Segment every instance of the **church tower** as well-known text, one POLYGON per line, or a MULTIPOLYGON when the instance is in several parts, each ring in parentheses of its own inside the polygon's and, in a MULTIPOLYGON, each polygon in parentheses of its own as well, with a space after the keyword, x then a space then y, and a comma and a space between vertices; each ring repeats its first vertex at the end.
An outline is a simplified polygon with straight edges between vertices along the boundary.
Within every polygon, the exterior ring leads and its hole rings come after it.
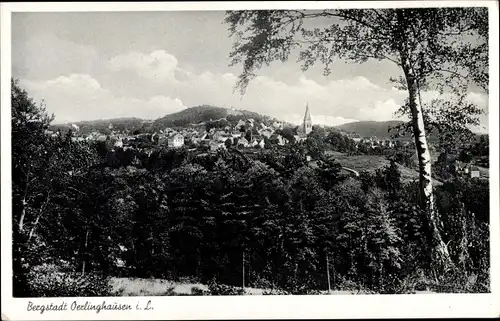
POLYGON ((306 105, 306 109, 304 118, 302 131, 307 135, 312 131, 312 123, 311 116, 309 111, 308 102, 306 105))

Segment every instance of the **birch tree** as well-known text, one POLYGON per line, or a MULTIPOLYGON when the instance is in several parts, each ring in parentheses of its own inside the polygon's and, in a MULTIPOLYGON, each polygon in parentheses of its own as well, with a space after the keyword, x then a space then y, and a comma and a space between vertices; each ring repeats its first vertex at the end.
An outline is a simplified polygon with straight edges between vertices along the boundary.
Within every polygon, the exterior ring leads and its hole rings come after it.
MULTIPOLYGON (((435 268, 446 269, 452 265, 447 248, 439 233, 434 205, 431 171, 431 160, 426 134, 425 116, 427 111, 421 99, 423 90, 435 90, 456 97, 463 97, 472 82, 487 90, 488 84, 488 13, 486 8, 462 8, 379 9, 355 9, 308 11, 303 10, 237 11, 228 11, 225 18, 230 34, 234 39, 233 49, 230 55, 232 65, 242 64, 243 68, 235 87, 243 94, 249 83, 256 75, 257 70, 276 61, 286 62, 292 54, 296 53, 304 71, 319 61, 323 65, 325 77, 330 74, 332 65, 337 60, 355 63, 363 63, 371 59, 390 61, 401 69, 401 78, 391 80, 408 93, 406 103, 402 108, 409 116, 419 164, 419 185, 420 205, 426 214, 431 233, 431 258, 435 268), (314 23, 325 27, 309 27, 311 18, 320 23, 314 23)), ((448 108, 447 120, 457 123, 465 119, 475 122, 479 110, 463 103, 448 108)))

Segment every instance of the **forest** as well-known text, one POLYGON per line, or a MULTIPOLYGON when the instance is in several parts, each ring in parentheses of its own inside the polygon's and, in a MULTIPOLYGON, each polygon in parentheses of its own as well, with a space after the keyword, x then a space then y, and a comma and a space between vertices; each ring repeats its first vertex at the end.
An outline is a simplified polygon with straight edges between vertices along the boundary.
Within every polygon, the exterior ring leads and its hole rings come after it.
MULTIPOLYGON (((231 148, 200 156, 193 155, 186 149, 157 149, 150 155, 136 151, 134 156, 119 150, 113 151, 102 142, 72 142, 70 135, 53 138, 44 134, 52 119, 43 105, 36 102, 13 79, 12 84, 12 204, 14 297, 49 296, 92 296, 117 295, 110 292, 109 278, 115 276, 134 278, 158 278, 172 280, 191 280, 210 285, 211 292, 198 294, 241 294, 244 287, 265 288, 268 294, 317 294, 336 289, 356 289, 371 293, 412 293, 419 290, 442 292, 489 292, 489 181, 460 176, 452 172, 442 185, 434 187, 439 232, 447 245, 452 263, 446 270, 437 272, 432 263, 431 247, 434 242, 431 223, 418 205, 419 182, 402 182, 396 161, 372 174, 363 171, 359 177, 341 175, 338 161, 318 153, 318 167, 309 167, 305 157, 315 148, 314 144, 294 144, 249 158, 231 148)), ((478 147, 472 144, 471 150, 477 152, 478 147)))

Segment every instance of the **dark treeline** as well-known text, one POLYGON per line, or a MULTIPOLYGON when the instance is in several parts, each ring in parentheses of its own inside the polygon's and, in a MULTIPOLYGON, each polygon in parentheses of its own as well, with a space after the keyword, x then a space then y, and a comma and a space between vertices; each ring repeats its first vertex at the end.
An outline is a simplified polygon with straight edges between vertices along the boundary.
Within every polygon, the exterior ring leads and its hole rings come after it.
MULTIPOLYGON (((52 139, 43 133, 51 119, 13 82, 12 93, 12 141, 14 294, 18 296, 47 295, 39 278, 50 278, 53 274, 41 267, 51 265, 63 272, 80 274, 82 278, 93 278, 97 275, 163 278, 173 280, 189 278, 205 283, 216 282, 228 285, 273 288, 296 294, 332 289, 353 288, 392 293, 411 291, 432 283, 452 286, 451 291, 489 291, 489 187, 487 181, 453 178, 435 190, 443 235, 455 265, 449 273, 431 278, 428 224, 417 206, 417 183, 403 183, 395 163, 372 174, 364 172, 358 177, 340 176, 340 165, 333 159, 319 155, 318 167, 308 167, 306 157, 315 147, 313 143, 296 144, 259 153, 250 158, 233 149, 198 156, 185 149, 172 150, 158 149, 149 155, 136 150, 111 150, 102 143, 72 142, 69 135, 52 139)), ((83 295, 88 292, 78 289, 67 295, 83 295)), ((65 284, 58 284, 58 294, 64 293, 65 284)))

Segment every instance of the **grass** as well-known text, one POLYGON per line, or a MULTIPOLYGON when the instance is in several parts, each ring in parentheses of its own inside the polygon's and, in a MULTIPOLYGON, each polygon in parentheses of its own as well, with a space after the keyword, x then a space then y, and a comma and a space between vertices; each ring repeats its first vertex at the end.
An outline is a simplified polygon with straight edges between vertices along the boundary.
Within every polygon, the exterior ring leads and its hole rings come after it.
MULTIPOLYGON (((163 279, 150 279, 134 278, 114 277, 110 281, 114 294, 118 296, 159 296, 192 295, 192 289, 196 288, 204 291, 208 291, 208 286, 200 283, 188 283, 176 282, 163 279)), ((245 295, 263 295, 265 291, 270 291, 270 289, 255 288, 249 287, 245 287, 245 295)), ((357 291, 339 290, 332 290, 330 294, 333 295, 348 295, 357 294, 357 291)), ((322 294, 327 294, 327 291, 322 291, 322 294)))
MULTIPOLYGON (((121 278, 116 277, 111 279, 111 283, 114 295, 119 296, 165 296, 188 295, 196 295, 192 289, 194 288, 203 291, 208 291, 208 286, 198 283, 189 283, 175 282, 162 279, 121 278)), ((332 295, 345 295, 368 294, 373 293, 362 289, 357 290, 353 289, 340 289, 338 290, 331 290, 329 294, 332 295)), ((269 289, 245 287, 245 295, 261 295, 271 290, 269 289)), ((418 291, 413 290, 411 293, 419 294, 438 293, 435 291, 424 289, 418 291)), ((322 290, 320 294, 327 295, 329 291, 322 290)))
MULTIPOLYGON (((328 151, 327 154, 330 155, 343 166, 355 170, 359 172, 363 171, 367 171, 373 174, 376 170, 384 167, 390 165, 390 161, 383 156, 373 155, 354 155, 350 156, 340 152, 332 151, 328 151)), ((398 164, 401 175, 402 180, 407 182, 409 181, 418 180, 419 174, 416 170, 398 164)), ((441 182, 434 180, 435 184, 441 184, 441 182)))
POLYGON ((185 283, 177 282, 161 279, 124 278, 113 277, 110 282, 114 293, 123 296, 155 296, 178 295, 190 295, 193 287, 202 290, 208 290, 208 286, 198 283, 185 283))

